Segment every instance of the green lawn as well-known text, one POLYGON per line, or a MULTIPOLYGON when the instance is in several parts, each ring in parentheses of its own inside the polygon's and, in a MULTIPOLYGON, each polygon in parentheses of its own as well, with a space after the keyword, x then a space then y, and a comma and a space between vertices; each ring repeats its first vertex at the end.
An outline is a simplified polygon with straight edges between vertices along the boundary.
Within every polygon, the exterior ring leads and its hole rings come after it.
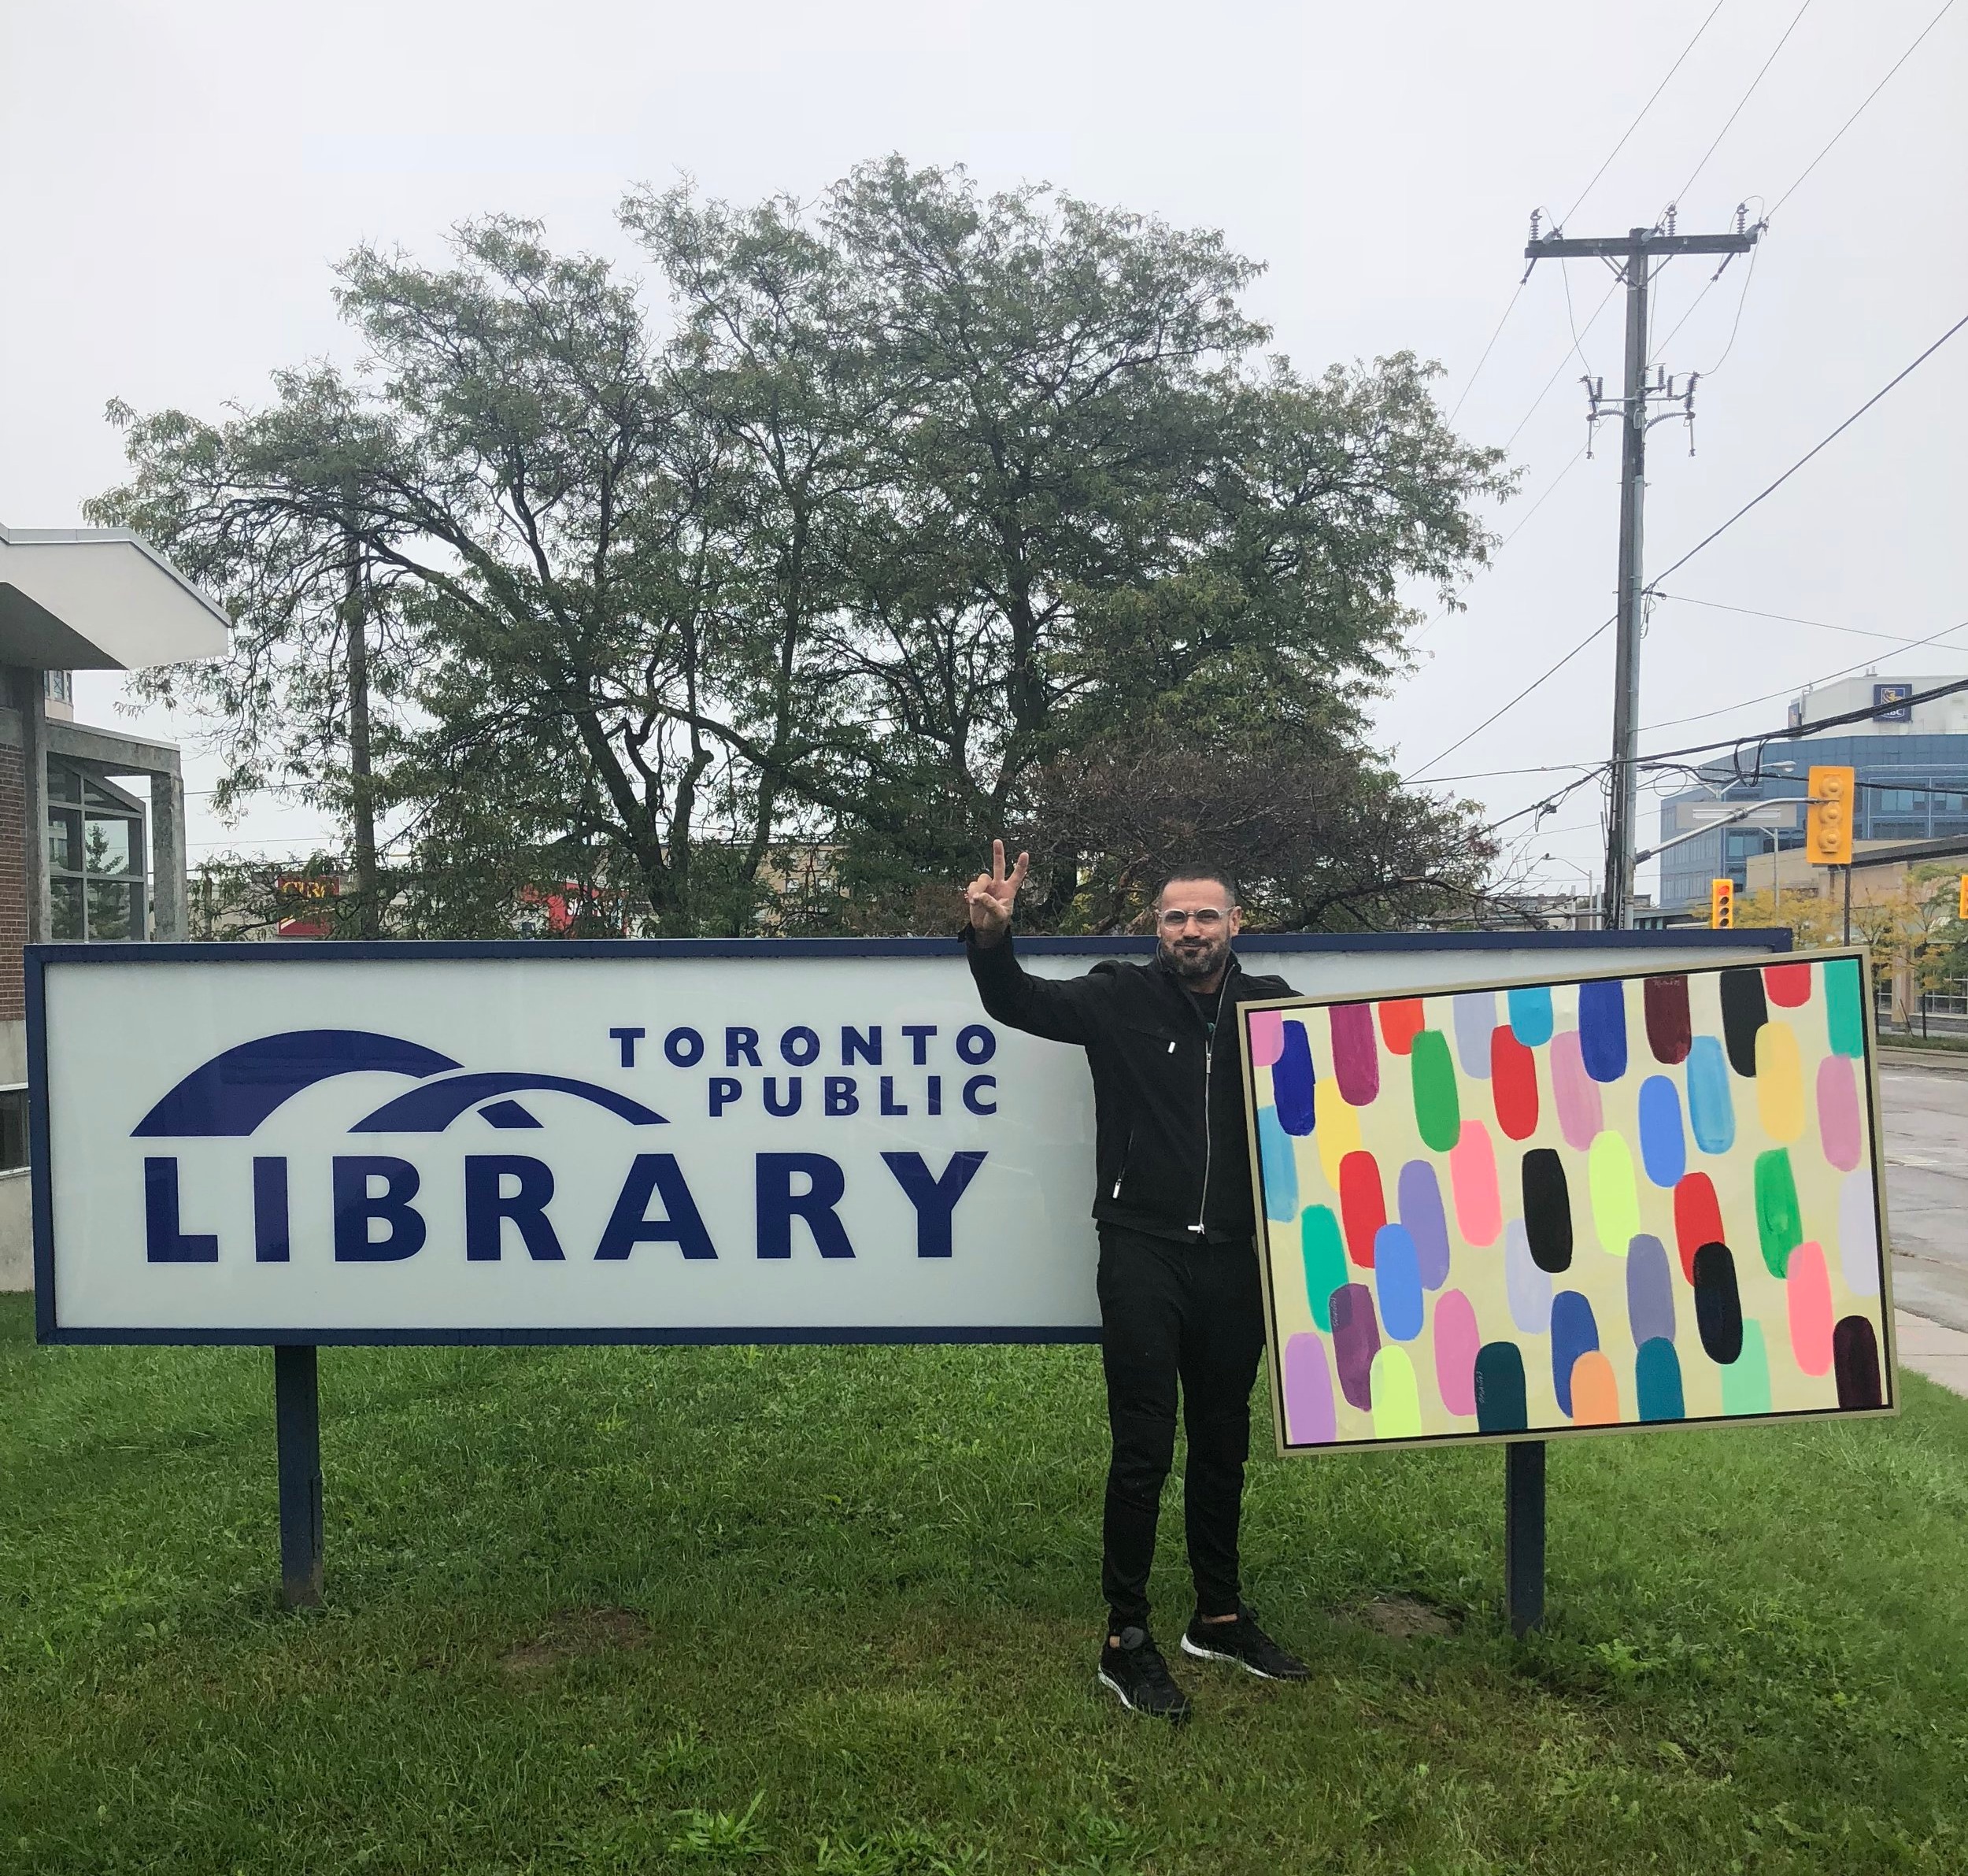
MULTIPOLYGON (((264 1350, 39 1350, 23 1298, 0 1306, 0 1868, 36 1872, 946 1871, 1961 1871, 1968 1862, 1968 1405, 1912 1378, 1900 1421, 1593 1440, 1552 1449, 1552 1629, 1520 1649, 1500 1623, 1500 1453, 1261 1462, 1252 1470, 1246 1545, 1251 1599, 1315 1667, 1308 1688, 1190 1672, 1198 1717, 1179 1734, 1127 1717, 1092 1684, 1103 1415, 1089 1349, 324 1351, 329 1606, 302 1617, 276 1608, 270 1358, 264 1350), (1387 1634, 1390 1597, 1441 1612, 1442 1634, 1387 1634)), ((1167 1542, 1158 1588, 1169 1641, 1187 1612, 1178 1545, 1167 1542)))

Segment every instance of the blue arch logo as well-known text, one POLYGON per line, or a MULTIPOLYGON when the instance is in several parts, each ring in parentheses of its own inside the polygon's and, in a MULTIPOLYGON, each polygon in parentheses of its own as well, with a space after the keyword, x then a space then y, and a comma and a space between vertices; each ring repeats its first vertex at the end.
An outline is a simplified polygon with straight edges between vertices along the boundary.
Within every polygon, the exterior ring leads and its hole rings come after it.
POLYGON ((583 1099, 635 1126, 667 1124, 666 1116, 604 1086, 567 1077, 516 1071, 472 1071, 448 1056, 400 1038, 361 1030, 323 1029, 284 1032, 229 1048, 187 1075, 154 1105, 132 1131, 133 1138, 247 1137, 290 1098, 324 1081, 352 1073, 389 1073, 410 1078, 419 1083, 353 1124, 355 1133, 442 1133, 466 1112, 475 1110, 489 1125, 502 1129, 536 1129, 542 1124, 514 1094, 546 1091, 583 1099))

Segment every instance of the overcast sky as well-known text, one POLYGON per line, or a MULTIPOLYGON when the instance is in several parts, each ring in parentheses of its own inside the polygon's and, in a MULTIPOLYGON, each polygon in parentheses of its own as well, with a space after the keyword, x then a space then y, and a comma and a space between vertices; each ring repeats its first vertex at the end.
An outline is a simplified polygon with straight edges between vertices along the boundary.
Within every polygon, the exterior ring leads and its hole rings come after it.
MULTIPOLYGON (((1574 235, 1623 232, 1678 198, 1683 232, 1729 226, 1738 202, 1773 207, 1939 9, 1938 1, 1655 0, 1649 5, 1294 4, 846 3, 338 6, 14 4, 0 8, 0 172, 8 177, 8 290, 0 297, 0 521, 67 526, 121 468, 105 401, 213 413, 263 397, 271 370, 313 355, 353 356, 329 303, 331 261, 366 239, 436 260, 451 224, 489 209, 539 217, 557 243, 631 257, 612 213, 627 185, 691 175, 715 195, 815 194, 856 161, 896 150, 915 163, 964 164, 990 187, 1039 180, 1182 224, 1214 226, 1268 268, 1250 300, 1302 368, 1409 348, 1437 360, 1467 433, 1511 448, 1525 491, 1496 517, 1509 543, 1459 612, 1418 635, 1415 669, 1376 709, 1383 737, 1405 772, 1419 771, 1604 620, 1612 607, 1618 443, 1610 428, 1585 461, 1582 372, 1618 382, 1620 309, 1600 263, 1573 262, 1566 273, 1547 263, 1517 294, 1529 211, 1541 204, 1574 235), (1577 209, 1572 205, 1711 11, 1687 59, 1577 209)), ((1773 218, 1755 266, 1673 263, 1659 287, 1655 355, 1673 372, 1704 371, 1692 461, 1678 424, 1652 432, 1648 566, 1662 568, 1797 458, 1968 311, 1963 214, 1968 6, 1950 13, 1773 218)), ((1785 694, 1851 666, 1897 675, 1968 675, 1968 629, 1922 650, 1897 646, 1968 620, 1962 542, 1967 331, 1670 583, 1645 642, 1643 747, 1782 723, 1785 694)), ((1600 760, 1609 742, 1611 632, 1524 702, 1427 770, 1507 815, 1565 777, 1487 772, 1600 760)), ((1530 851, 1552 887, 1599 866, 1599 801, 1589 787, 1550 818, 1530 851)), ((270 805, 228 831, 193 797, 191 854, 304 844, 315 823, 270 805)), ((79 713, 110 722, 116 680, 83 675, 79 713)), ((195 727, 149 718, 150 731, 191 743, 195 727)), ((192 760, 189 786, 209 788, 211 764, 192 760)))

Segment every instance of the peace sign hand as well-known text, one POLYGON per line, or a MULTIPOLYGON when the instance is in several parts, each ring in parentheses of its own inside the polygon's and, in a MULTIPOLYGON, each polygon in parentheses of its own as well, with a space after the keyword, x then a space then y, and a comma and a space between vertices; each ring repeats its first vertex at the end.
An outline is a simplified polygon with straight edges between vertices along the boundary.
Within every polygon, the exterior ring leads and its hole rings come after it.
POLYGON ((993 842, 993 867, 990 874, 980 873, 965 890, 970 923, 981 942, 987 946, 998 943, 1008 932, 1016 895, 1026 877, 1029 864, 1029 855, 1021 851, 1009 875, 1005 871, 1005 849, 1001 838, 993 842))

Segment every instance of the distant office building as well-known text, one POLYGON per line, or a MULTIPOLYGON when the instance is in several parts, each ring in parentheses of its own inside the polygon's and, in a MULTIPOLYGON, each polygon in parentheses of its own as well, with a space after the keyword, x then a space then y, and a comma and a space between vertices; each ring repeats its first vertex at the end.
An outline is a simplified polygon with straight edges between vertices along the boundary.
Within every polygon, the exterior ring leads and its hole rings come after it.
MULTIPOLYGON (((1710 761, 1700 771, 1709 786, 1689 788, 1666 798, 1661 808, 1660 838, 1664 842, 1746 801, 1769 801, 1773 826, 1738 824, 1711 829, 1662 853, 1659 901, 1663 908, 1706 907, 1711 880, 1725 876, 1746 887, 1750 858, 1803 845, 1808 770, 1819 765, 1851 766, 1859 781, 1854 834, 1859 842, 1909 841, 1968 834, 1968 691, 1912 707, 1896 701, 1951 682, 1948 676, 1881 680, 1870 674, 1808 690, 1789 706, 1792 727, 1856 710, 1884 705, 1883 714, 1807 738, 1775 741, 1764 746, 1761 777, 1739 781, 1728 760, 1710 761)), ((1754 746, 1744 753, 1744 771, 1754 766, 1754 746)))

